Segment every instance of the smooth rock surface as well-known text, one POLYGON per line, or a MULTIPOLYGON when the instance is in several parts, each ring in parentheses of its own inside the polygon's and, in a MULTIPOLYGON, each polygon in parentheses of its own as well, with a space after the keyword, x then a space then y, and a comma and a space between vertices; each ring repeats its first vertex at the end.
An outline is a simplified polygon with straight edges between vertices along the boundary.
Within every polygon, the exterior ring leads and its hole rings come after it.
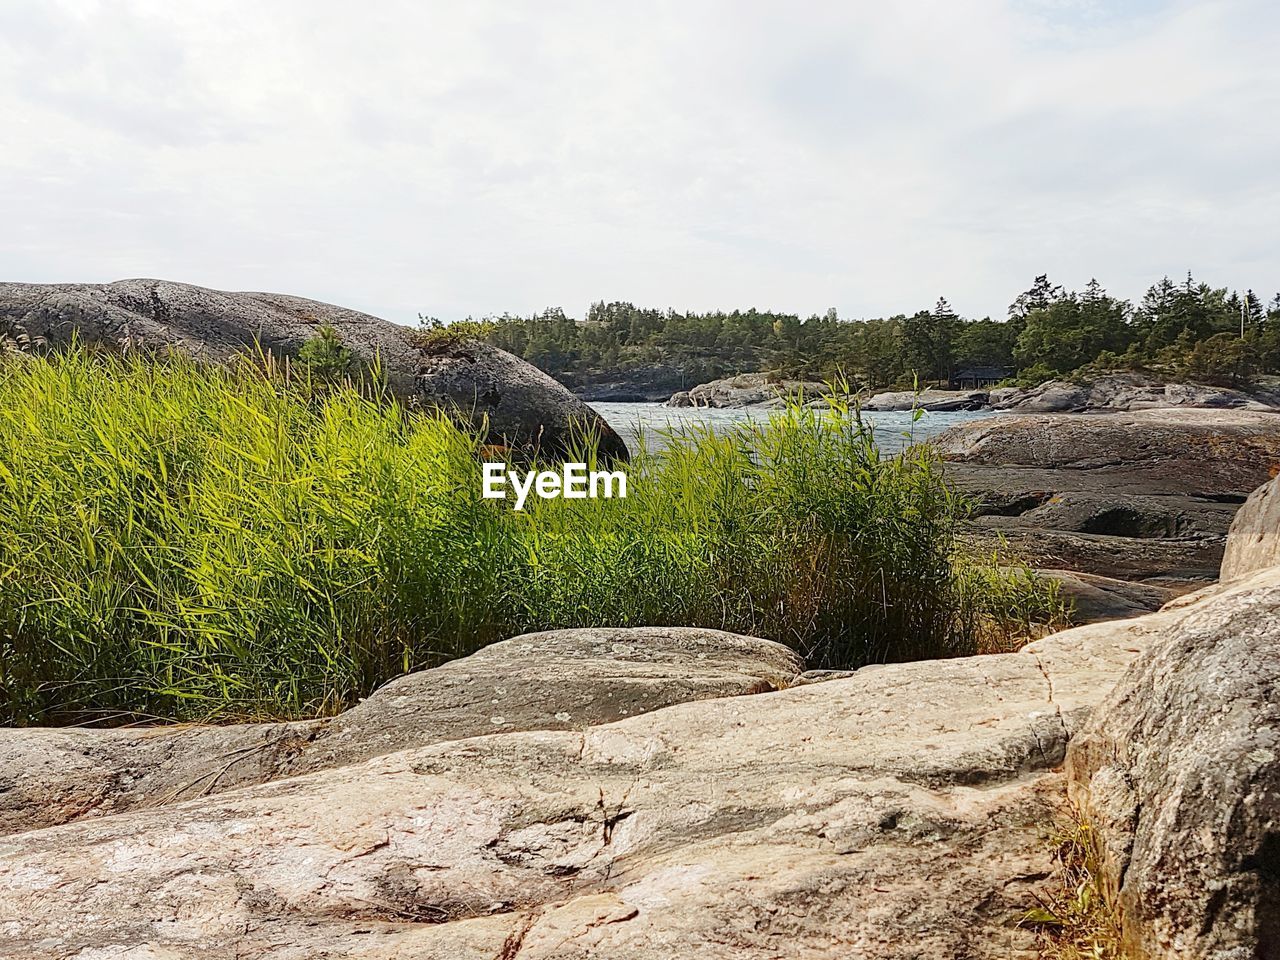
POLYGON ((558 454, 568 450, 575 433, 588 424, 602 434, 602 450, 610 457, 626 458, 626 447, 598 414, 541 371, 506 352, 481 342, 440 340, 428 345, 410 328, 338 306, 281 294, 221 291, 180 283, 136 278, 107 284, 42 284, 0 283, 0 335, 27 346, 66 344, 74 336, 84 343, 103 343, 115 349, 174 350, 217 362, 257 348, 293 358, 323 324, 335 328, 348 348, 367 363, 377 359, 389 389, 406 401, 439 405, 478 424, 485 421, 495 437, 513 445, 545 447, 558 454))
POLYGON ((1240 960, 1280 956, 1280 568, 1272 567, 1183 609, 1164 637, 1130 668, 1069 747, 1070 793, 1104 843, 1107 882, 1125 912, 1124 940, 1131 956, 1161 960, 1240 960))
POLYGON ((1129 413, 1025 416, 999 415, 953 428, 934 438, 952 484, 981 502, 972 537, 986 549, 994 548, 1002 537, 1035 567, 1071 570, 1125 580, 1149 580, 1175 585, 1215 579, 1221 566, 1228 528, 1239 505, 1280 466, 1280 414, 1229 410, 1172 409, 1129 413))
POLYGON ((1177 589, 1064 570, 1040 570, 1035 571, 1037 576, 1055 581, 1059 584, 1060 596, 1069 606, 1071 623, 1084 624, 1135 617, 1158 610, 1181 593, 1177 589))
POLYGON ((765 640, 697 628, 572 629, 525 635, 484 648, 473 655, 391 681, 358 706, 330 720, 221 726, 190 725, 121 730, 0 728, 0 835, 184 800, 359 761, 409 747, 509 731, 583 728, 687 701, 760 692, 787 686, 804 668, 801 659, 787 647, 765 640))
POLYGON ((681 704, 611 723, 576 729, 502 733, 438 743, 214 796, 0 838, 0 955, 24 959, 76 956, 295 958, 658 958, 1033 957, 1036 936, 1016 922, 1051 880, 1045 832, 1060 814, 1066 787, 1060 772, 1069 737, 1130 661, 1185 611, 1067 631, 1009 655, 894 665, 778 692, 681 704))
POLYGON ((1255 491, 1234 518, 1221 570, 1221 579, 1225 582, 1236 580, 1272 566, 1280 565, 1280 476, 1255 491))
POLYGON ((906 411, 916 409, 928 411, 980 410, 988 406, 989 396, 988 391, 956 391, 929 389, 921 391, 889 391, 873 395, 861 402, 861 408, 866 411, 906 411))

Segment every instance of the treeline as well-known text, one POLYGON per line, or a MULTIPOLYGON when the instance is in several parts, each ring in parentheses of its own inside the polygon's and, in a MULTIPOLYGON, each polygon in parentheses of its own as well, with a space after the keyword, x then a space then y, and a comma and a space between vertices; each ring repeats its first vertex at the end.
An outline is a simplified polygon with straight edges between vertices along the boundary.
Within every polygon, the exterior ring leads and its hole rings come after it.
MULTIPOLYGON (((530 317, 504 316, 451 323, 450 331, 479 337, 520 356, 570 384, 588 383, 618 372, 661 366, 677 368, 690 384, 740 372, 764 371, 795 378, 829 379, 841 373, 857 385, 874 388, 948 382, 976 369, 1027 385, 1074 373, 1102 370, 1145 370, 1205 382, 1242 387, 1259 374, 1280 372, 1280 293, 1266 305, 1250 290, 1242 294, 1199 282, 1190 275, 1181 283, 1165 278, 1151 287, 1138 305, 1109 295, 1095 279, 1081 291, 1067 291, 1042 275, 1009 306, 1007 319, 966 319, 957 315, 944 297, 932 309, 877 319, 845 320, 832 309, 811 317, 757 310, 700 313, 640 308, 630 303, 592 303, 584 320, 573 320, 557 307, 530 317)), ((429 328, 440 328, 439 320, 423 318, 429 328)))

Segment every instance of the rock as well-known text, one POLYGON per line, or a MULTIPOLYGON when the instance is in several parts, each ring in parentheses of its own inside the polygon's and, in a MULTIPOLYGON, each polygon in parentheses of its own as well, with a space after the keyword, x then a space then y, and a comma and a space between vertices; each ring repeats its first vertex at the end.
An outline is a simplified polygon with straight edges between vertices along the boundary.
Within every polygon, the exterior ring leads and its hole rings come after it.
POLYGON ((0 840, 0 953, 16 960, 72 956, 449 958, 625 958, 925 957, 1034 957, 1036 936, 1017 921, 1053 881, 1044 833, 1060 814, 1066 785, 1059 770, 1070 737, 1122 670, 1183 612, 1068 631, 1013 654, 891 666, 782 691, 680 704, 612 723, 449 740, 210 797, 21 833, 0 840))
POLYGON ((1257 571, 1280 564, 1280 476, 1254 492, 1234 518, 1222 564, 1221 578, 1225 583, 1243 578, 1257 571))
POLYGON ((667 402, 668 406, 676 407, 680 406, 732 408, 766 404, 779 398, 798 397, 802 402, 823 397, 830 392, 825 384, 807 381, 777 380, 770 375, 759 373, 750 373, 713 381, 699 385, 686 392, 675 393, 667 402))
POLYGON ((1039 569, 1061 569, 1109 578, 1181 589, 1211 582, 1220 566, 1224 545, 1223 537, 1199 537, 1150 539, 1080 534, 1063 531, 972 524, 962 535, 965 542, 984 556, 998 554, 1039 569))
POLYGON ((1149 375, 1136 373, 1114 373, 1078 381, 1052 380, 1035 387, 1003 395, 992 403, 994 407, 1026 413, 1054 413, 1104 411, 1124 411, 1176 407, 1264 410, 1276 408, 1276 397, 1268 385, 1251 392, 1200 384, 1170 384, 1149 375))
POLYGON ((659 363, 584 374, 565 375, 561 379, 574 394, 589 402, 664 402, 675 392, 682 390, 690 379, 683 369, 677 365, 659 363))
POLYGON ((1091 490, 1068 490, 1051 494, 1042 502, 1014 515, 1003 518, 1008 525, 1137 539, 1156 539, 1203 535, 1220 535, 1229 525, 1237 507, 1237 503, 1203 499, 1190 495, 1177 498, 1176 507, 1167 496, 1134 494, 1120 497, 1091 490))
POLYGON ((591 388, 574 394, 588 403, 642 403, 651 402, 651 398, 643 394, 624 391, 613 391, 601 388, 591 388))
POLYGON ((919 392, 909 391, 884 392, 871 396, 861 403, 863 411, 907 411, 915 409, 935 411, 979 410, 987 407, 989 395, 988 391, 954 391, 929 389, 919 392))
POLYGON ((794 679, 793 684, 797 686, 828 681, 838 679, 844 679, 855 675, 858 671, 854 670, 817 669, 805 671, 794 679))
MULTIPOLYGON (((1221 959, 1275 955, 1280 911, 1276 842, 1280 810, 1280 567, 1139 617, 1064 631, 1011 654, 884 666, 771 693, 686 702, 608 723, 445 739, 221 794, 0 838, 0 955, 21 960, 70 957, 415 958, 451 960, 692 957, 1034 958, 1041 944, 1019 918, 1057 883, 1045 833, 1063 817, 1068 788, 1105 844, 1107 875, 1127 911, 1132 956, 1221 959)), ((506 664, 533 687, 549 642, 535 636, 510 649, 506 664)), ((739 674, 752 641, 728 637, 727 670, 739 674)), ((612 649, 604 638, 583 648, 595 670, 612 649)), ((625 657, 619 672, 639 681, 645 671, 625 657)), ((716 661, 719 639, 701 651, 716 661)))
POLYGON ((1021 388, 1013 387, 997 387, 990 389, 988 396, 988 405, 993 408, 997 408, 1006 401, 1019 394, 1021 388))
POLYGON ((1164 637, 1135 662, 1095 712, 1086 729, 1070 745, 1067 764, 1071 795, 1101 839, 1106 883, 1124 911, 1126 955, 1163 960, 1229 960, 1280 956, 1280 688, 1280 567, 1270 567, 1185 609, 1164 637))
POLYGON ((358 706, 328 721, 214 726, 189 725, 125 730, 0 728, 0 835, 168 803, 359 761, 409 747, 517 730, 578 729, 690 700, 754 693, 786 686, 805 666, 791 649, 769 641, 695 628, 570 629, 525 635, 481 649, 473 655, 391 681, 358 706))
POLYGON ((1184 592, 1174 588, 1133 582, 1066 570, 1036 570, 1036 576, 1058 582, 1061 598, 1069 605, 1071 623, 1084 624, 1135 617, 1157 610, 1184 592))
POLYGON ((1242 501, 1280 465, 1280 415, 1259 412, 1182 409, 1096 415, 1048 416, 994 416, 954 427, 934 438, 934 446, 945 459, 957 463, 1105 476, 1108 484, 1127 493, 1141 493, 1159 483, 1159 494, 1174 492, 1217 498, 1236 497, 1242 501))
POLYGON ((986 551, 997 546, 1001 536, 1034 567, 1076 571, 1125 580, 1158 579, 1174 585, 1215 579, 1221 563, 1228 527, 1241 502, 1280 465, 1280 413, 1179 409, 1130 413, 1022 416, 1002 414, 956 427, 934 438, 951 484, 980 501, 971 538, 986 551))
POLYGON ((708 628, 584 628, 528 634, 485 647, 468 657, 391 681, 366 701, 327 723, 322 739, 297 763, 295 770, 322 769, 421 744, 515 730, 570 729, 617 720, 686 701, 759 693, 788 686, 804 668, 804 662, 792 649, 774 642, 708 628))
POLYGON ((40 284, 0 283, 0 333, 29 344, 65 345, 75 335, 81 342, 129 349, 174 350, 216 362, 260 347, 277 354, 293 357, 323 324, 335 328, 347 347, 368 363, 376 358, 389 388, 403 400, 440 405, 477 423, 486 420, 495 437, 513 445, 541 445, 556 453, 568 452, 576 428, 588 425, 600 432, 605 456, 626 459, 626 446, 596 413, 541 371, 504 351, 480 342, 442 337, 428 343, 410 328, 337 306, 280 294, 227 292, 156 280, 127 280, 106 284, 40 284))

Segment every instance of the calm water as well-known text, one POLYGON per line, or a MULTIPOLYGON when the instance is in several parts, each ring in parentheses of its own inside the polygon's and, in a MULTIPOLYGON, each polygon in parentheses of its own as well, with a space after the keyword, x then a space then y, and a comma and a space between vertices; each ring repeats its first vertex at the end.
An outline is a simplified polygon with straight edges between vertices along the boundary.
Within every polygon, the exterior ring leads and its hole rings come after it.
MULTIPOLYGON (((659 431, 684 424, 709 423, 716 431, 723 431, 744 420, 767 420, 772 411, 760 408, 715 409, 711 408, 670 408, 657 403, 592 403, 592 407, 601 414, 629 446, 633 447, 638 429, 643 429, 650 450, 662 446, 659 431)), ((965 412, 925 412, 919 421, 913 424, 911 411, 896 412, 867 412, 863 414, 864 421, 871 425, 877 442, 882 450, 895 451, 902 448, 913 430, 917 440, 937 434, 954 425, 997 415, 989 411, 965 412)))

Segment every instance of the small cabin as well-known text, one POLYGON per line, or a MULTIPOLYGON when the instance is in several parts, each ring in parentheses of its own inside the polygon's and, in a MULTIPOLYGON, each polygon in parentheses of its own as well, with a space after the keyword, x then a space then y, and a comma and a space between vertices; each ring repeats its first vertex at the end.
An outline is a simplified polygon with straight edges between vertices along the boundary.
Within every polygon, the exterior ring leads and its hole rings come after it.
POLYGON ((983 367, 970 367, 959 369, 952 374, 950 384, 952 390, 978 390, 990 388, 1013 375, 1013 369, 1006 367, 987 366, 983 367))

